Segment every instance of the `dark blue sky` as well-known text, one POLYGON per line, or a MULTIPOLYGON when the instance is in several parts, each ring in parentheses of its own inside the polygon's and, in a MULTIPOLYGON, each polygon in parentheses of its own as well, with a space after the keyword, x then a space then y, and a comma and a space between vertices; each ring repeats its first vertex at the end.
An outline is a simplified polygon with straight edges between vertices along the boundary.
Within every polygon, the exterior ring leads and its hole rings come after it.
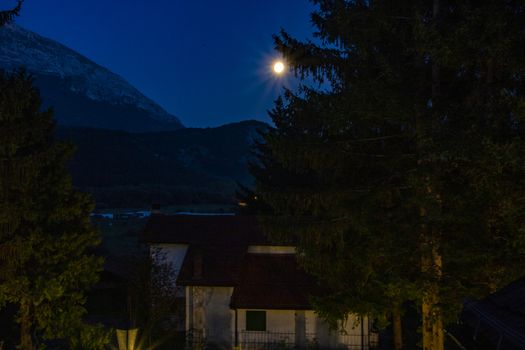
POLYGON ((276 79, 269 71, 270 62, 278 56, 274 50, 271 35, 277 33, 282 26, 291 34, 300 38, 308 38, 312 31, 309 14, 314 7, 306 0, 105 0, 25 0, 23 11, 17 23, 42 35, 56 40, 77 51, 98 63, 121 75, 140 90, 179 118, 187 126, 213 126, 246 119, 268 120, 266 111, 272 107, 273 101, 280 92, 282 86, 294 83, 290 77, 276 79))

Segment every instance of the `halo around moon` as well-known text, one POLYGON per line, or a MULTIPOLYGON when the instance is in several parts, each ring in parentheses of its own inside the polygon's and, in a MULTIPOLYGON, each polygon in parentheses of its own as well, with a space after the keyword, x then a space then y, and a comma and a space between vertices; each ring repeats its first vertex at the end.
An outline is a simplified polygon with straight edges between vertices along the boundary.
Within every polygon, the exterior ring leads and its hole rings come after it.
POLYGON ((281 61, 276 61, 273 65, 273 69, 274 73, 279 75, 283 73, 285 69, 285 66, 283 62, 281 61))

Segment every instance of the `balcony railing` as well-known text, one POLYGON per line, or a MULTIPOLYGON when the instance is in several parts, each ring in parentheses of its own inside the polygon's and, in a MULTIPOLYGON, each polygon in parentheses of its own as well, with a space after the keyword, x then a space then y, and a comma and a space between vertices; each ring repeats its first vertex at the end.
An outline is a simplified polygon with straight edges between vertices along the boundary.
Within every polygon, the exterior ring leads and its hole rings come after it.
POLYGON ((243 350, 276 350, 293 348, 295 345, 295 333, 283 332, 250 331, 240 331, 238 334, 239 347, 243 350))
MULTIPOLYGON (((303 344, 297 344, 296 339, 296 334, 292 332, 260 331, 239 331, 237 334, 237 348, 241 350, 282 350, 297 349, 320 350, 372 350, 378 348, 378 337, 377 333, 373 333, 361 335, 345 334, 339 334, 330 336, 328 341, 319 339, 315 334, 307 333, 305 338, 303 344)), ((204 332, 199 330, 195 330, 187 333, 186 341, 188 349, 197 350, 205 349, 213 345, 206 337, 204 332)), ((231 346, 235 348, 235 334, 232 334, 231 346)))

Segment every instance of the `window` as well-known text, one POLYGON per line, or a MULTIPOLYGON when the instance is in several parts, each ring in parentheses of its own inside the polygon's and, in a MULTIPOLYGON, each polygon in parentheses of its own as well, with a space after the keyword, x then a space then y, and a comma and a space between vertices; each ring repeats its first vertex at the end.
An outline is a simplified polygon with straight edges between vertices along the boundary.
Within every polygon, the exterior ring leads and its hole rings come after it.
POLYGON ((266 331, 266 311, 246 311, 246 330, 249 331, 266 331))

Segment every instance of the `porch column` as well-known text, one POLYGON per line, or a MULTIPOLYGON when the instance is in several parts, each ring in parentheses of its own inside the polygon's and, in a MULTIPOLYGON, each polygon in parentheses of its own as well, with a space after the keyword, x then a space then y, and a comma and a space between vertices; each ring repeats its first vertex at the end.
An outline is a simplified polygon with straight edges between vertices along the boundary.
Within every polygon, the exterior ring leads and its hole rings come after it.
POLYGON ((186 332, 187 332, 191 331, 194 327, 193 322, 193 287, 191 286, 186 286, 185 288, 186 300, 185 305, 186 303, 186 332))

